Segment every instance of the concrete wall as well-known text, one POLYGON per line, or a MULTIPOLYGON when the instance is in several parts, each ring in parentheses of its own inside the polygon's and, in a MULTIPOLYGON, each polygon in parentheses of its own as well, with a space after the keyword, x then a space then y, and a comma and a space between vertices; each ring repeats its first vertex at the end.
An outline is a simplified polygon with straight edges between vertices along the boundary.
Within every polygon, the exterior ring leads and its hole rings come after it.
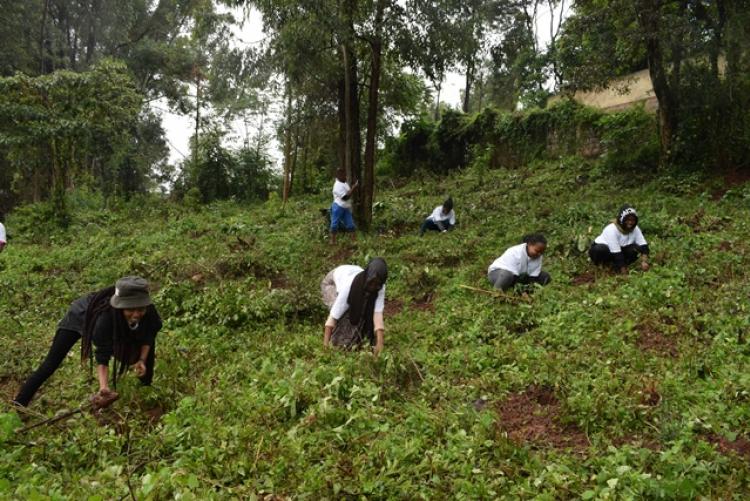
MULTIPOLYGON (((613 81, 611 87, 597 91, 576 92, 573 97, 579 103, 607 111, 618 111, 643 102, 647 111, 655 111, 658 105, 649 74, 648 68, 613 81)), ((554 96, 549 100, 550 104, 561 99, 561 96, 554 96)))

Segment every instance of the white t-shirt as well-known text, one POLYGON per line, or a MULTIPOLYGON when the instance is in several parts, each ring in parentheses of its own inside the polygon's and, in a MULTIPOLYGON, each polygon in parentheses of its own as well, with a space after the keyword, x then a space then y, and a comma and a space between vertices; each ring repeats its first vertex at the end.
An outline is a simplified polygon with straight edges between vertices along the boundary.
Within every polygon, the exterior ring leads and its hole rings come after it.
POLYGON ((453 209, 447 214, 443 214, 443 206, 441 205, 436 207, 428 218, 434 222, 442 222, 447 220, 451 226, 455 225, 455 214, 453 209))
POLYGON ((4 225, 1 222, 0 224, 0 243, 6 243, 6 233, 4 225))
MULTIPOLYGON (((363 271, 363 268, 355 265, 341 265, 333 270, 333 280, 336 288, 337 296, 331 308, 327 325, 335 325, 335 322, 343 316, 349 308, 348 298, 352 282, 355 276, 363 271)), ((376 329, 383 329, 383 317, 385 293, 385 283, 379 290, 375 303, 373 319, 376 329)))
POLYGON ((526 250, 526 243, 522 243, 509 248, 489 266, 488 273, 498 269, 503 269, 509 271, 517 276, 525 273, 532 277, 539 276, 542 266, 542 255, 534 259, 530 258, 526 250))
POLYGON ((622 233, 613 222, 606 226, 600 235, 595 239, 595 243, 607 245, 611 253, 617 253, 621 252, 621 248, 634 243, 639 246, 646 245, 647 243, 639 227, 637 226, 629 233, 622 233))
POLYGON ((332 192, 333 193, 334 201, 336 204, 343 208, 350 209, 352 208, 351 200, 344 200, 343 197, 347 195, 351 188, 348 183, 342 182, 337 179, 334 184, 332 192))

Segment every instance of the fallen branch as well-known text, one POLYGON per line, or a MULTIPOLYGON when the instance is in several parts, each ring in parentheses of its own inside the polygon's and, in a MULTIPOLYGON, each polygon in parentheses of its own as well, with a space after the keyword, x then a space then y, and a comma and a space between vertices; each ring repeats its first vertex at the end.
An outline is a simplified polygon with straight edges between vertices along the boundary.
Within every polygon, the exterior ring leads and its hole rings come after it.
POLYGON ((90 406, 90 403, 85 405, 77 408, 57 415, 53 417, 31 425, 28 425, 21 429, 16 432, 18 434, 22 434, 33 429, 41 426, 46 425, 52 424, 65 419, 72 417, 72 416, 82 412, 86 408, 90 406))

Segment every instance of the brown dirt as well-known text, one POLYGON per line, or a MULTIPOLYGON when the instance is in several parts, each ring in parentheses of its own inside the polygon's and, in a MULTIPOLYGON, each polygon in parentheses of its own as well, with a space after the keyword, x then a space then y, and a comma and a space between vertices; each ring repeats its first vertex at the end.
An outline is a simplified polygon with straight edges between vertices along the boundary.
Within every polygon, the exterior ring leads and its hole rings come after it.
MULTIPOLYGON (((347 245, 345 243, 339 242, 335 246, 331 246, 332 252, 331 260, 334 267, 342 264, 346 264, 354 252, 354 248, 347 245)), ((339 235, 338 238, 340 239, 347 238, 347 235, 339 235)))
POLYGON ((434 311, 434 306, 432 302, 434 298, 433 293, 428 293, 423 296, 416 298, 411 302, 410 307, 411 309, 419 311, 434 311))
POLYGON ((384 227, 378 230, 378 233, 383 236, 392 237, 399 237, 405 234, 412 233, 417 234, 419 226, 419 224, 415 223, 408 223, 404 222, 394 224, 388 227, 384 227))
POLYGON ((639 334, 636 344, 643 351, 648 351, 663 356, 668 356, 674 358, 678 356, 679 352, 676 340, 665 335, 652 325, 647 322, 636 327, 639 334))
POLYGON ((4 401, 9 402, 13 399, 20 388, 22 381, 18 379, 14 376, 9 375, 0 376, 0 398, 4 401))
POLYGON ((750 440, 743 437, 737 437, 733 442, 720 435, 713 433, 705 434, 705 440, 712 444, 723 454, 728 455, 732 453, 736 454, 745 458, 750 459, 750 440))
POLYGON ((162 416, 166 413, 166 410, 159 405, 158 405, 150 409, 146 409, 143 413, 147 416, 149 424, 156 424, 160 421, 162 416))
POLYGON ((561 406, 551 387, 542 385, 530 385, 524 392, 513 394, 497 405, 497 411, 499 415, 497 426, 513 442, 519 445, 528 443, 534 446, 545 446, 560 449, 571 449, 578 452, 582 452, 591 444, 585 434, 575 425, 562 423, 562 418, 561 406))
POLYGON ((731 242, 724 240, 726 241, 722 241, 717 247, 717 250, 724 251, 729 251, 733 248, 731 242))
POLYGON ((389 317, 395 315, 399 314, 403 309, 403 301, 396 299, 388 299, 385 303, 384 315, 389 317))
POLYGON ((573 277, 571 284, 576 286, 581 285, 589 284, 595 282, 596 277, 594 273, 590 271, 587 271, 573 277))
POLYGON ((730 189, 741 185, 749 181, 750 181, 750 170, 734 168, 724 173, 724 186, 712 192, 712 199, 716 201, 720 200, 726 193, 730 189))
POLYGON ((652 407, 658 406, 662 398, 657 388, 656 383, 650 382, 641 392, 641 396, 640 401, 641 405, 652 407))
POLYGON ((288 277, 282 274, 277 274, 270 279, 272 289, 288 289, 290 284, 288 277))

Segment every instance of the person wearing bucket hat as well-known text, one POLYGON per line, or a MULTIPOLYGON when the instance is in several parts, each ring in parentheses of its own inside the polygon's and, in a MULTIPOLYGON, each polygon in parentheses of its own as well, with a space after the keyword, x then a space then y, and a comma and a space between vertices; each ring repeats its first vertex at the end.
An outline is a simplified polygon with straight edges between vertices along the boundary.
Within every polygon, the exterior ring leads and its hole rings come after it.
POLYGON ((423 236, 426 231, 433 231, 446 232, 450 230, 455 226, 456 222, 455 214, 453 208, 453 202, 452 197, 449 196, 443 203, 442 205, 436 207, 433 211, 423 222, 420 228, 419 236, 423 236))
POLYGON ((91 399, 94 408, 107 405, 117 399, 117 393, 109 388, 109 361, 113 357, 112 386, 116 389, 117 378, 130 365, 144 386, 152 383, 155 355, 155 338, 163 324, 149 294, 149 283, 141 277, 127 276, 118 280, 115 285, 88 294, 77 299, 71 304, 65 317, 59 322, 50 350, 41 365, 26 381, 14 399, 15 404, 26 407, 42 384, 55 372, 76 342, 82 338, 81 363, 96 361, 99 390, 91 399))
POLYGON ((589 255, 593 263, 599 265, 610 264, 616 273, 627 273, 627 266, 635 262, 640 254, 641 258, 641 269, 646 272, 650 267, 648 262, 649 248, 641 230, 638 226, 638 217, 636 209, 626 203, 619 210, 615 219, 603 229, 602 233, 595 239, 589 250, 589 255))

